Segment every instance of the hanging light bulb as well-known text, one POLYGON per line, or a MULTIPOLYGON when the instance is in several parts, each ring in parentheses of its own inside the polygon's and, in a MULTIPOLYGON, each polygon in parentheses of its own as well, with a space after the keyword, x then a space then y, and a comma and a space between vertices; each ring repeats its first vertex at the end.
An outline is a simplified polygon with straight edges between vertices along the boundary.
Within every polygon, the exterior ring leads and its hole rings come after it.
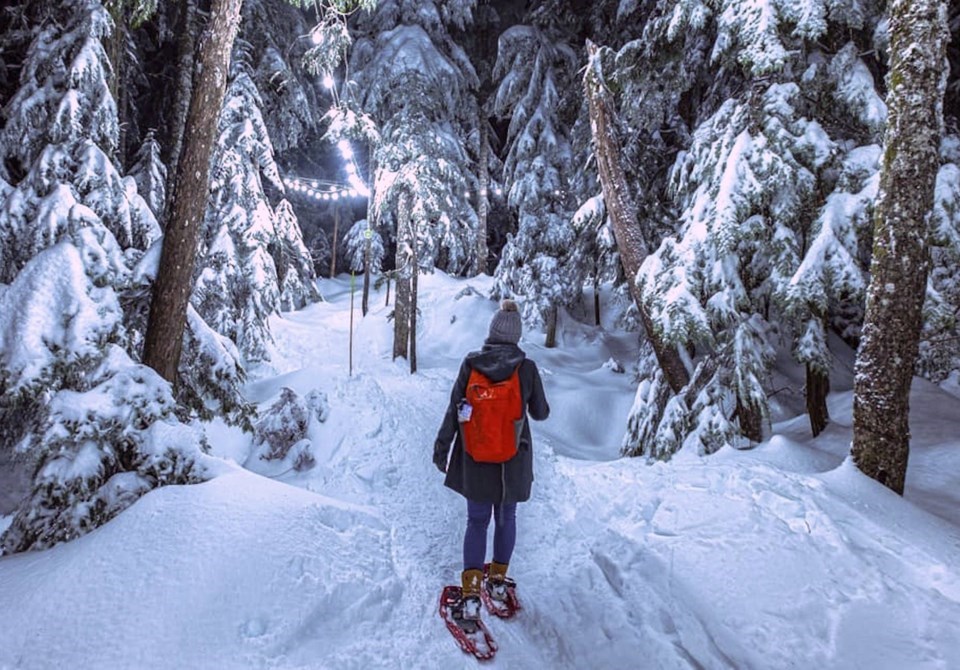
POLYGON ((323 86, 329 90, 333 89, 335 85, 335 81, 331 74, 324 74, 322 81, 323 86))

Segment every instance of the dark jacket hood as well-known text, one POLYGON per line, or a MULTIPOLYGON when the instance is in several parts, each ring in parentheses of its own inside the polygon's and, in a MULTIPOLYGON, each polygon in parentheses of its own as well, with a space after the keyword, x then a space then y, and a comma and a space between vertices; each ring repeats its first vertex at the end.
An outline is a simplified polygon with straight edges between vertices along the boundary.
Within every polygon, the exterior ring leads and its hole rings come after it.
POLYGON ((469 353, 465 358, 469 365, 489 378, 492 382, 499 382, 509 377, 512 373, 523 361, 527 355, 517 345, 509 343, 492 343, 488 341, 483 346, 481 350, 469 353))

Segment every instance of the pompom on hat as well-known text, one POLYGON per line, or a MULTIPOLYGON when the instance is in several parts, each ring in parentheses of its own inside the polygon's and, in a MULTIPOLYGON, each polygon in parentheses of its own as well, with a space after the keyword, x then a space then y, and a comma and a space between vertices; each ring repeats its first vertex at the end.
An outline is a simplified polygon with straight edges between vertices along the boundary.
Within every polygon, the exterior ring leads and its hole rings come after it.
POLYGON ((491 343, 501 343, 518 344, 522 333, 522 321, 516 301, 505 299, 501 303, 500 308, 491 319, 487 341, 491 343))

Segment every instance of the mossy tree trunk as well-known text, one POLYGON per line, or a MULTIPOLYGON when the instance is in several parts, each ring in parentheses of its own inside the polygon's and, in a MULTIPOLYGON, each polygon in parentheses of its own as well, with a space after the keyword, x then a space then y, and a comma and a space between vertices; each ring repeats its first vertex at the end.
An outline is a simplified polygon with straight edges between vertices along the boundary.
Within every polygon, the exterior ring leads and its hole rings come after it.
POLYGON ((933 206, 935 180, 939 169, 939 147, 942 135, 947 41, 946 0, 892 0, 890 6, 891 66, 888 78, 888 118, 879 194, 874 219, 874 241, 864 326, 855 368, 852 457, 859 470, 898 493, 903 494, 909 454, 909 396, 918 347, 929 262, 927 243, 928 219, 933 206))

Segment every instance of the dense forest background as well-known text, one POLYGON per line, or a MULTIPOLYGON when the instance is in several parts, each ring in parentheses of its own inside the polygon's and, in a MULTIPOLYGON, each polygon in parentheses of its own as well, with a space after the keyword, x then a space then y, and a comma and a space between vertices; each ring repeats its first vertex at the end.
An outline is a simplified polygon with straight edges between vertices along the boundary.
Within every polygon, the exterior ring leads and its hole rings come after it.
MULTIPOLYGON (((0 12, 0 314, 5 315, 0 340, 0 467, 11 473, 0 512, 17 512, 1 543, 5 552, 44 547, 98 526, 155 486, 202 480, 203 421, 215 416, 251 429, 259 419, 241 391, 249 373, 271 358, 270 316, 321 299, 316 277, 352 270, 397 282, 395 354, 415 359, 417 273, 438 269, 457 276, 494 275, 494 295, 520 298, 527 328, 542 328, 548 345, 555 345, 558 318, 597 319, 596 286, 613 282, 626 304, 631 300, 598 176, 583 74, 596 71, 614 103, 614 131, 641 241, 648 253, 637 277, 645 313, 633 308, 622 326, 641 330, 642 315, 697 373, 682 394, 665 377, 650 343, 636 365, 637 399, 625 429, 623 453, 661 459, 686 446, 709 454, 724 444, 758 442, 769 429, 772 401, 809 413, 814 434, 828 423, 826 401, 835 353, 859 346, 873 242, 873 218, 883 159, 890 34, 886 4, 852 0, 627 0, 514 2, 385 0, 345 13, 351 3, 245 0, 220 118, 178 379, 171 385, 140 363, 151 291, 184 141, 196 52, 211 7, 203 0, 12 0, 0 12), (775 373, 788 365, 802 370, 803 384, 784 394, 775 373), (600 47, 588 60, 588 42, 600 47)), ((929 239, 931 260, 917 373, 937 383, 960 371, 960 2, 951 1, 948 13, 950 36, 940 160, 929 239)))

